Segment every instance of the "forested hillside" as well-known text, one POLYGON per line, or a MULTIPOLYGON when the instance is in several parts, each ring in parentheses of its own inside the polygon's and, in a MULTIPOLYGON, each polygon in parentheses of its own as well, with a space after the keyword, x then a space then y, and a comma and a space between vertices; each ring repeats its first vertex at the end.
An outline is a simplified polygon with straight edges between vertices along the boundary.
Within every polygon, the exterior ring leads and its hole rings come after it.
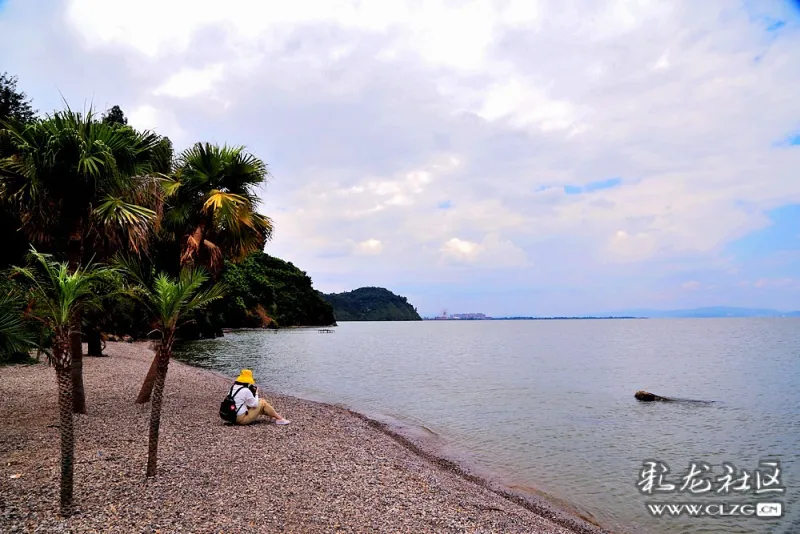
POLYGON ((363 287, 347 292, 322 295, 324 299, 333 306, 334 314, 337 321, 409 321, 422 320, 416 309, 408 302, 406 297, 397 295, 384 288, 374 287, 363 287))
POLYGON ((229 327, 280 326, 295 326, 302 325, 325 326, 335 324, 333 308, 313 287, 311 277, 290 262, 260 252, 252 254, 239 264, 227 262, 222 278, 228 287, 228 293, 222 304, 214 309, 219 313, 222 324, 229 327))

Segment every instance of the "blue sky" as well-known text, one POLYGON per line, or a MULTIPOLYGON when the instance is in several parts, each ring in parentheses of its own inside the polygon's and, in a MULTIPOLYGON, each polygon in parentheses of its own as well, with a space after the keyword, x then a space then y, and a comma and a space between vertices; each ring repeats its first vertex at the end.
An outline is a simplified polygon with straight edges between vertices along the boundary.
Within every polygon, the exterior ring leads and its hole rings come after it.
POLYGON ((133 125, 168 135, 179 149, 199 140, 243 144, 268 163, 273 177, 262 192, 263 210, 275 219, 276 233, 266 250, 305 269, 322 291, 343 291, 366 285, 383 286, 405 295, 424 314, 471 311, 520 315, 581 314, 625 308, 681 308, 717 305, 800 309, 800 99, 796 97, 800 81, 800 7, 788 0, 673 2, 650 0, 583 0, 566 4, 552 0, 392 1, 374 3, 339 0, 267 4, 254 0, 228 2, 67 0, 59 2, 0 1, 0 61, 43 112, 60 107, 62 94, 73 107, 121 105, 133 125))

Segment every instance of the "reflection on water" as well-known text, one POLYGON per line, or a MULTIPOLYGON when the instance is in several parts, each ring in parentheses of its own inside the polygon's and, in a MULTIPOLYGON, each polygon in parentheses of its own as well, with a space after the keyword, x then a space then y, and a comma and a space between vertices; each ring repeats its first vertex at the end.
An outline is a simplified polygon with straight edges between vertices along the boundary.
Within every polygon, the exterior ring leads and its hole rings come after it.
POLYGON ((410 323, 343 323, 334 334, 320 334, 314 329, 274 333, 263 331, 233 333, 219 339, 186 344, 178 357, 234 377, 242 367, 251 367, 265 388, 305 398, 344 405, 366 414, 426 427, 451 445, 454 454, 466 454, 480 467, 502 476, 509 486, 534 487, 573 504, 604 525, 618 532, 716 532, 721 533, 800 532, 797 490, 800 475, 797 458, 800 441, 800 319, 683 319, 671 320, 414 322, 410 323), (723 474, 723 461, 753 473, 761 460, 780 460, 786 494, 708 496, 688 493, 647 496, 636 487, 646 459, 662 461, 673 470, 665 480, 678 482, 693 461, 711 463, 715 478, 723 474), (784 504, 784 517, 777 520, 758 518, 653 517, 646 511, 645 502, 755 502, 766 499, 784 504), (717 401, 713 403, 642 403, 632 397, 639 388, 670 397, 717 401))

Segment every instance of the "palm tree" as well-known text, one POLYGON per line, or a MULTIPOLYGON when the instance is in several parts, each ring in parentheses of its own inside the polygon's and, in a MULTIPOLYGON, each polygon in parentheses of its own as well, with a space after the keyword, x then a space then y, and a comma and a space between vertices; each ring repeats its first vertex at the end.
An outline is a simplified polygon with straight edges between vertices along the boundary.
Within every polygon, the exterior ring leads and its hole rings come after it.
POLYGON ((268 173, 266 165, 259 159, 245 151, 244 147, 232 147, 198 143, 179 155, 174 175, 162 181, 165 193, 164 226, 182 245, 181 264, 205 265, 212 273, 221 268, 223 258, 239 261, 250 253, 261 250, 272 235, 273 225, 271 219, 256 212, 259 202, 255 189, 265 183, 268 173))
MULTIPOLYGON (((0 131, 10 147, 8 154, 0 160, 0 198, 13 204, 20 216, 23 228, 31 242, 47 248, 50 252, 64 255, 74 271, 87 256, 107 255, 123 246, 139 252, 147 247, 157 216, 158 195, 161 190, 156 184, 156 171, 164 167, 166 146, 158 136, 149 132, 139 132, 129 127, 101 122, 90 110, 85 114, 75 112, 68 108, 26 124, 12 121, 0 122, 0 131)), ((86 413, 82 374, 81 316, 76 314, 71 339, 74 409, 76 413, 86 413)))
MULTIPOLYGON (((255 190, 267 181, 268 169, 263 161, 246 152, 244 147, 219 146, 207 143, 199 143, 179 154, 173 176, 161 178, 165 201, 162 227, 164 240, 178 244, 180 251, 180 263, 184 265, 203 265, 214 276, 218 273, 225 259, 240 261, 253 252, 262 250, 272 235, 273 224, 270 218, 257 212, 259 201, 255 190)), ((156 361, 154 358, 135 403, 149 402, 156 375, 156 361)))
POLYGON ((92 265, 70 268, 66 262, 58 263, 52 260, 51 256, 39 253, 33 248, 30 257, 30 266, 26 268, 14 267, 13 271, 30 283, 34 304, 31 315, 40 321, 54 333, 51 360, 55 368, 57 379, 61 445, 60 510, 63 517, 72 513, 74 447, 72 397, 72 384, 70 340, 72 328, 81 312, 97 304, 98 285, 107 280, 108 271, 92 265))
POLYGON ((25 301, 22 293, 15 287, 3 285, 0 289, 0 361, 9 360, 21 354, 26 354, 36 346, 36 339, 33 332, 25 324, 24 315, 25 301))
POLYGON ((160 339, 154 360, 157 372, 154 385, 149 430, 148 458, 146 476, 152 478, 156 473, 159 430, 164 386, 177 330, 180 322, 191 317, 195 311, 224 295, 224 286, 219 283, 203 288, 209 278, 203 268, 184 267, 176 279, 164 273, 149 277, 136 262, 119 255, 117 265, 132 283, 125 292, 137 299, 147 308, 153 322, 154 331, 160 333, 160 339))

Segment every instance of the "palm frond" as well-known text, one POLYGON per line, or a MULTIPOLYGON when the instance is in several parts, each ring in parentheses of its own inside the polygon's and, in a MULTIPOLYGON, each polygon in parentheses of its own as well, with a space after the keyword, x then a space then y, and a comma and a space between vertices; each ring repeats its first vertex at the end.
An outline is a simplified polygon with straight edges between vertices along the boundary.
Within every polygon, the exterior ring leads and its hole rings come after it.
POLYGON ((146 218, 150 227, 158 223, 156 216, 144 217, 145 211, 133 207, 138 206, 158 215, 163 196, 150 177, 159 172, 171 170, 171 147, 164 139, 149 131, 140 132, 128 126, 118 127, 99 121, 91 109, 84 114, 67 108, 55 112, 24 126, 5 124, 4 135, 10 147, 10 153, 0 161, 0 193, 11 201, 20 213, 28 235, 37 241, 49 238, 63 241, 67 232, 78 230, 79 234, 96 243, 103 243, 113 250, 127 243, 142 249, 147 243, 143 223, 146 218), (90 224, 92 212, 108 217, 114 224, 90 224), (117 202, 106 202, 111 197, 117 202), (94 212, 98 205, 101 212, 94 212))
POLYGON ((98 221, 105 229, 105 233, 113 242, 129 245, 137 253, 147 245, 156 215, 155 211, 137 204, 127 202, 121 198, 105 196, 95 210, 93 214, 98 221))
POLYGON ((219 283, 203 289, 209 278, 204 268, 184 267, 176 279, 162 272, 150 279, 140 273, 136 263, 124 258, 120 257, 117 263, 122 271, 134 283, 129 290, 134 290, 130 294, 147 305, 149 311, 158 325, 162 335, 166 336, 177 328, 179 321, 190 316, 194 311, 207 305, 212 301, 222 297, 226 288, 219 283))
POLYGON ((100 299, 98 289, 109 280, 109 271, 100 266, 91 264, 84 267, 80 266, 71 272, 66 262, 56 262, 48 255, 32 249, 29 255, 29 267, 14 267, 13 272, 27 279, 32 285, 32 295, 38 306, 37 311, 38 318, 53 328, 68 328, 77 314, 82 310, 89 309, 97 306, 100 299))
POLYGON ((25 302, 21 293, 13 290, 6 290, 0 294, 0 360, 21 353, 26 353, 36 346, 36 338, 29 328, 27 328, 24 319, 24 306, 25 302))

